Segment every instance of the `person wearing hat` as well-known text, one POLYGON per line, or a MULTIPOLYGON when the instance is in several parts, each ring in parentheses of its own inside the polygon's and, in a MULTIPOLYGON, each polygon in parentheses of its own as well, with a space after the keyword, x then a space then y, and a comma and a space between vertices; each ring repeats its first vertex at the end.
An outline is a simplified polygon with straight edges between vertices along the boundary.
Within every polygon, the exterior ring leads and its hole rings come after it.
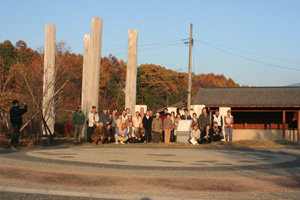
POLYGON ((225 127, 225 140, 228 141, 232 141, 233 129, 234 118, 233 117, 231 114, 231 111, 230 108, 227 112, 227 116, 224 117, 225 127))
POLYGON ((11 133, 12 131, 11 140, 11 150, 17 150, 19 141, 20 130, 22 123, 22 115, 28 111, 28 107, 26 103, 24 103, 20 104, 18 100, 16 100, 16 99, 12 101, 12 107, 10 110, 10 115, 11 129, 12 127, 11 133), (19 107, 22 105, 24 108, 19 107))
POLYGON ((110 124, 111 120, 109 117, 108 110, 108 108, 104 108, 103 111, 100 116, 100 121, 103 122, 104 128, 109 124, 110 124))
POLYGON ((156 113, 156 118, 153 119, 152 122, 153 139, 153 143, 159 143, 162 131, 163 126, 162 125, 162 119, 160 118, 160 114, 158 113, 156 113))
POLYGON ((92 110, 88 115, 88 123, 87 138, 87 142, 92 143, 91 136, 94 130, 97 126, 99 121, 99 116, 96 110, 96 106, 92 106, 92 110))
POLYGON ((84 114, 81 109, 81 106, 77 106, 77 110, 74 113, 72 117, 72 123, 75 127, 74 138, 74 143, 75 143, 79 144, 81 141, 82 135, 82 131, 84 126, 85 120, 85 118, 84 114))

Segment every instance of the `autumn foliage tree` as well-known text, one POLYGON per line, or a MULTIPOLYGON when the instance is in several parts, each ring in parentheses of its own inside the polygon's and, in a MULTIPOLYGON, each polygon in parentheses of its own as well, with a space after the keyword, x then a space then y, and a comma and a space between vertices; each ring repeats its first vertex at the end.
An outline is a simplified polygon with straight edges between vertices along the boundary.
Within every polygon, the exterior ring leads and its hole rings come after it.
MULTIPOLYGON (((29 104, 30 109, 29 113, 25 117, 25 121, 29 119, 37 109, 41 108, 43 93, 43 75, 44 71, 43 64, 43 48, 39 51, 35 51, 28 47, 24 41, 20 40, 14 45, 7 40, 0 44, 0 106, 9 109, 12 98, 17 98, 29 104)), ((158 65, 152 64, 144 64, 138 67, 137 74, 137 104, 146 104, 148 108, 154 110, 181 101, 185 101, 187 97, 187 73, 173 71, 158 65)), ((64 88, 55 97, 55 109, 57 122, 65 122, 70 121, 72 113, 81 102, 82 71, 83 63, 83 56, 79 54, 75 54, 71 52, 71 47, 64 41, 56 43, 56 80, 55 85, 56 91, 60 88, 68 81, 64 88)), ((115 56, 109 55, 110 56, 101 58, 101 62, 99 92, 99 109, 106 107, 120 111, 124 109, 125 101, 126 63, 122 60, 118 60, 115 56)), ((195 96, 199 87, 240 87, 231 78, 227 79, 224 75, 211 74, 192 74, 192 96, 195 96)), ((36 123, 40 124, 40 118, 36 118, 36 123)))

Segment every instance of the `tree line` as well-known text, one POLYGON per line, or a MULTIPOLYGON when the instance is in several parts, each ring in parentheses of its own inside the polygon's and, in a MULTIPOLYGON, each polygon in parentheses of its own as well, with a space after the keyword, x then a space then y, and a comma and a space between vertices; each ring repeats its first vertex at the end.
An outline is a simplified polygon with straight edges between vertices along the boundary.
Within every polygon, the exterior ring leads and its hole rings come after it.
MULTIPOLYGON (((21 40, 14 45, 8 40, 0 43, 0 105, 2 109, 7 110, 11 107, 11 103, 12 99, 17 98, 22 102, 26 102, 30 108, 27 118, 31 117, 37 109, 41 108, 43 96, 43 62, 43 47, 36 50, 29 48, 25 42, 21 40), (38 102, 35 105, 34 101, 38 102)), ((188 77, 187 73, 170 70, 158 65, 152 64, 143 64, 138 66, 137 77, 137 104, 143 104, 147 105, 149 109, 154 110, 181 101, 185 101, 187 97, 187 85, 188 77)), ((83 65, 83 55, 72 53, 70 47, 64 40, 56 44, 56 78, 55 87, 57 91, 64 84, 64 88, 59 92, 55 98, 56 122, 67 122, 71 120, 72 113, 81 102, 82 71, 83 65)), ((108 55, 110 56, 101 58, 99 104, 99 109, 106 107, 120 111, 124 109, 125 101, 126 62, 112 55, 108 55)), ((196 95, 199 87, 240 87, 230 78, 226 78, 223 74, 218 75, 213 73, 207 74, 192 74, 192 98, 196 95)), ((40 123, 39 118, 35 123, 40 123)))

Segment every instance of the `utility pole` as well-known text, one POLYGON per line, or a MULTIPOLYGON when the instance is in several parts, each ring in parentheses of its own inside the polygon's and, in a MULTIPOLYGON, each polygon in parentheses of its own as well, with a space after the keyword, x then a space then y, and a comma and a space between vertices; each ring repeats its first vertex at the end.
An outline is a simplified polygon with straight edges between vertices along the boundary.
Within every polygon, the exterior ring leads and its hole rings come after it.
POLYGON ((192 36, 193 24, 190 24, 190 30, 189 47, 189 61, 188 78, 188 86, 187 95, 188 93, 187 100, 187 108, 190 114, 190 110, 191 94, 192 81, 191 72, 192 56, 193 37, 192 36))

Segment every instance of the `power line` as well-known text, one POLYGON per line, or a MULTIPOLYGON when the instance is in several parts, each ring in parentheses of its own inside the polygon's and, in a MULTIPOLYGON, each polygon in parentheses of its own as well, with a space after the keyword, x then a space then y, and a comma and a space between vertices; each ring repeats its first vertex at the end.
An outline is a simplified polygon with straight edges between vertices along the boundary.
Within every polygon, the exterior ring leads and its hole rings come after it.
POLYGON ((241 58, 247 60, 258 63, 270 66, 279 68, 284 69, 292 70, 296 71, 300 71, 300 69, 293 68, 287 67, 282 66, 268 63, 261 61, 260 61, 253 59, 238 55, 225 50, 223 50, 219 48, 201 41, 197 40, 196 41, 198 42, 215 49, 221 51, 221 52, 229 54, 233 56, 241 58))
POLYGON ((243 52, 254 55, 263 57, 267 58, 271 58, 272 59, 286 62, 298 65, 300 65, 300 63, 299 63, 292 61, 284 59, 277 58, 269 56, 256 53, 248 51, 235 48, 229 47, 227 46, 214 43, 200 40, 196 40, 199 42, 209 44, 216 46, 222 47, 224 48, 231 49, 237 51, 243 52))

